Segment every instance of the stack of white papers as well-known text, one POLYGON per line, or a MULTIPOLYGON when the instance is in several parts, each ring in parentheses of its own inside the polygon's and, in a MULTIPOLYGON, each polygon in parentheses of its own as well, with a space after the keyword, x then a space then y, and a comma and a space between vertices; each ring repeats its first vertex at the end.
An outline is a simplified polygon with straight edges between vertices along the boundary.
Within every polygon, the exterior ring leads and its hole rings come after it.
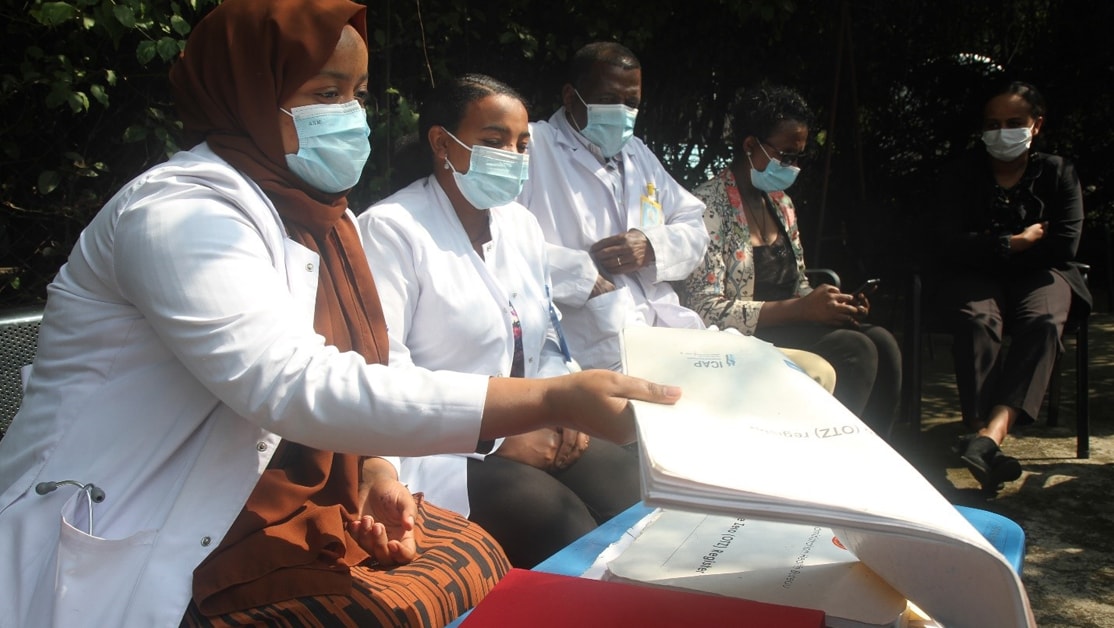
POLYGON ((624 369, 628 374, 684 388, 681 400, 674 406, 635 402, 643 469, 644 498, 649 505, 828 527, 855 556, 914 604, 945 626, 1033 626, 1034 621, 1025 590, 1011 566, 919 472, 848 410, 794 366, 773 346, 752 337, 721 331, 637 327, 623 331, 624 369))
POLYGON ((659 510, 638 537, 616 558, 609 562, 603 579, 652 584, 672 588, 688 589, 776 604, 824 610, 828 628, 895 628, 903 625, 907 607, 905 598, 856 558, 828 528, 674 510, 659 510))

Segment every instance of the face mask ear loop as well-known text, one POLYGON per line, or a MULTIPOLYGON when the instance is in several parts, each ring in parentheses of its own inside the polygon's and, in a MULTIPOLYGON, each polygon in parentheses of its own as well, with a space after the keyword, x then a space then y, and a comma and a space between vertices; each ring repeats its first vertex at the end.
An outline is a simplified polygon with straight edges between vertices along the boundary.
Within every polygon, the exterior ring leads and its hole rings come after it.
POLYGON ((451 132, 446 128, 442 126, 441 128, 453 139, 461 146, 467 150, 471 153, 474 152, 472 148, 464 143, 451 132))
POLYGON ((763 144, 760 140, 759 145, 759 146, 765 156, 767 157, 768 161, 772 162, 773 160, 765 149, 763 144))
MULTIPOLYGON (((589 106, 583 99, 578 90, 574 87, 574 92, 579 100, 584 106, 586 110, 586 118, 589 106)), ((570 115, 568 116, 574 127, 578 132, 582 132, 583 130, 577 123, 574 116, 573 116, 570 111, 570 115)))
MULTIPOLYGON (((753 163, 752 155, 752 151, 745 151, 751 169, 757 171, 755 167, 753 163)), ((772 162, 772 160, 767 153, 762 145, 761 141, 758 141, 759 147, 767 158, 768 160, 772 162)), ((759 172, 765 172, 764 171, 758 171, 759 172)))
MULTIPOLYGON (((441 126, 442 130, 451 138, 464 148, 469 151, 470 154, 473 153, 473 148, 465 144, 450 131, 443 126, 441 126)), ((457 172, 451 163, 448 157, 447 151, 446 151, 444 168, 447 170, 451 170, 455 173, 457 172)))

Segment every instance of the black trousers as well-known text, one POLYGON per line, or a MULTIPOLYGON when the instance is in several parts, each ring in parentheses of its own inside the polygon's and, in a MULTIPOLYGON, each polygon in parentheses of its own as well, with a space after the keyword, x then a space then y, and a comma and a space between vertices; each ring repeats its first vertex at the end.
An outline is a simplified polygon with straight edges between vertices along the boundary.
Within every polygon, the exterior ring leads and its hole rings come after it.
POLYGON ((900 347, 891 333, 883 327, 865 324, 858 328, 841 328, 811 324, 797 324, 768 327, 759 327, 755 335, 777 346, 806 350, 815 353, 828 360, 836 371, 836 383, 833 396, 881 436, 887 436, 896 415, 902 381, 900 347))
POLYGON ((1018 409, 1023 415, 1019 420, 1024 423, 1032 422, 1038 414, 1055 362, 1063 351, 1061 337, 1071 304, 1072 296, 1069 283, 1055 271, 1043 269, 1025 269, 996 274, 970 273, 945 279, 941 285, 938 302, 945 306, 944 313, 953 333, 953 359, 963 419, 969 427, 986 423, 991 407, 1003 405, 1018 409), (1003 338, 1007 332, 1010 337, 1009 348, 1003 352, 1003 338))
POLYGON ((467 480, 470 505, 469 519, 484 528, 500 543, 513 566, 529 569, 570 543, 639 501, 641 496, 638 457, 631 451, 604 440, 593 438, 581 457, 567 469, 551 473, 498 456, 487 456, 484 460, 468 459, 467 480))

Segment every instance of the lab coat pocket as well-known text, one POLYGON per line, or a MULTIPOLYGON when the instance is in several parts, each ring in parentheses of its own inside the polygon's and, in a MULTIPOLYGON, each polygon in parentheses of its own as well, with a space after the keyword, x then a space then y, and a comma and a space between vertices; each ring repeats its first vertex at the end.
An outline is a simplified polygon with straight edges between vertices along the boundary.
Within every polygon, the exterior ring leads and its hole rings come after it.
POLYGON ((620 364, 619 334, 625 327, 647 325, 645 317, 635 304, 629 288, 621 287, 611 292, 599 295, 588 300, 583 308, 569 311, 566 315, 570 322, 563 327, 573 350, 572 357, 586 368, 606 368, 618 371, 620 364))
POLYGON ((78 491, 66 503, 63 509, 57 552, 55 581, 53 626, 122 626, 133 591, 149 559, 156 536, 155 530, 140 531, 127 537, 118 539, 99 538, 83 531, 88 525, 88 502, 84 492, 78 491))

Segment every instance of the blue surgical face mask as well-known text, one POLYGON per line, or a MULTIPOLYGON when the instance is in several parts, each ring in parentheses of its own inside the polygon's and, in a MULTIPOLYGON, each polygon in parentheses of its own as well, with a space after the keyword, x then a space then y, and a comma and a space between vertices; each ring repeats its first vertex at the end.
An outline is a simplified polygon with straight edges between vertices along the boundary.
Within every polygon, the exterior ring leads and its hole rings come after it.
POLYGON ((746 154, 751 165, 750 175, 751 181, 755 188, 765 192, 773 192, 784 191, 793 184, 800 172, 800 167, 783 165, 777 160, 771 158, 760 142, 760 148, 769 160, 765 170, 759 171, 755 169, 749 153, 746 154))
POLYGON ((992 157, 1001 161, 1008 162, 1015 160, 1029 149, 1032 139, 1032 127, 1023 127, 1021 128, 1006 128, 983 131, 982 138, 988 152, 992 157))
POLYGON ((469 168, 466 173, 457 172, 446 156, 445 163, 447 168, 453 170, 453 175, 459 190, 466 200, 475 208, 481 210, 506 204, 514 200, 521 192, 524 183, 528 177, 528 155, 479 145, 470 147, 462 142, 446 129, 448 135, 471 153, 469 168))
POLYGON ((580 133, 591 142, 598 147, 605 158, 610 158, 619 153, 633 135, 638 110, 622 104, 589 104, 584 101, 577 90, 573 91, 585 106, 587 111, 587 123, 580 133))
POLYGON ((292 108, 290 111, 282 110, 293 118, 299 144, 298 153, 286 155, 286 161, 289 169, 307 184, 323 192, 336 193, 351 189, 358 182, 370 153, 370 130, 365 109, 359 101, 354 100, 343 104, 316 104, 292 108))

